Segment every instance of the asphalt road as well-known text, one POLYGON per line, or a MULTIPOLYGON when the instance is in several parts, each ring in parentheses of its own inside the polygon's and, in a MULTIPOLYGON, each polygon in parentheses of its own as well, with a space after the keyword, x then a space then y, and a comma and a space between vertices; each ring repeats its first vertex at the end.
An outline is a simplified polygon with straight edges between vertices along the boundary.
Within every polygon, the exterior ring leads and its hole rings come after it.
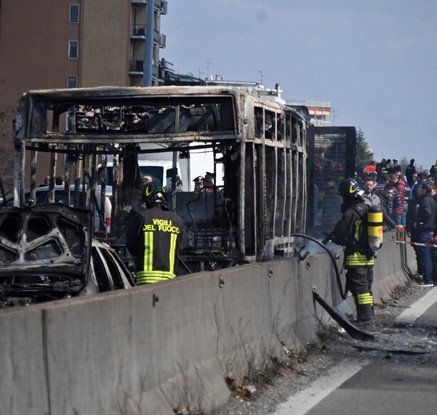
POLYGON ((344 348, 343 357, 304 388, 290 396, 287 400, 276 407, 273 415, 307 415, 344 414, 361 415, 368 414, 398 415, 409 414, 433 415, 437 414, 437 287, 425 289, 416 287, 412 288, 420 298, 407 306, 398 303, 390 306, 399 309, 400 313, 392 319, 389 318, 382 324, 374 342, 352 342, 348 344, 353 349, 344 348))

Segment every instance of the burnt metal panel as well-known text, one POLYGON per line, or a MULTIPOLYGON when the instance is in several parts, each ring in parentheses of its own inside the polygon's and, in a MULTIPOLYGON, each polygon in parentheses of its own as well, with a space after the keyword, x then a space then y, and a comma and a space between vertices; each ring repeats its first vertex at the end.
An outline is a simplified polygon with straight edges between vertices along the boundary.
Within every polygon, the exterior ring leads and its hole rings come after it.
POLYGON ((47 288, 64 292, 75 293, 81 290, 87 281, 88 271, 90 260, 90 232, 91 214, 89 210, 76 209, 61 205, 41 205, 27 208, 16 208, 0 207, 0 295, 6 291, 26 288, 31 291, 47 288))
POLYGON ((310 141, 313 148, 311 152, 313 156, 311 163, 313 166, 317 161, 317 157, 323 158, 321 162, 325 164, 331 162, 337 163, 342 165, 337 171, 340 177, 354 177, 355 171, 356 147, 356 131, 355 127, 328 126, 322 127, 311 126, 309 130, 310 141), (322 151, 325 155, 320 155, 322 151))
MULTIPOLYGON (((304 118, 276 97, 243 88, 216 86, 169 87, 128 88, 108 87, 29 91, 18 104, 15 133, 17 178, 15 184, 16 193, 23 194, 25 150, 53 153, 65 154, 65 189, 71 184, 89 186, 86 198, 92 210, 96 202, 88 195, 104 177, 99 177, 97 163, 103 162, 106 155, 114 155, 114 182, 112 198, 112 222, 109 236, 118 245, 123 244, 124 230, 129 211, 141 204, 141 184, 139 180, 136 157, 141 153, 172 152, 175 166, 176 154, 202 148, 212 148, 220 157, 214 157, 214 173, 217 163, 224 163, 224 180, 223 199, 227 220, 219 224, 228 242, 223 237, 220 249, 237 261, 271 260, 276 256, 291 253, 292 233, 304 231, 306 224, 307 192, 307 164, 308 150, 307 124, 304 118)), ((218 246, 218 233, 201 249, 211 248, 215 256, 218 246)), ((206 235, 205 229, 196 229, 192 220, 187 233, 206 235)), ((19 206, 23 206, 23 198, 15 197, 19 206)), ((172 197, 171 209, 180 209, 172 202, 177 197, 172 197)), ((51 168, 50 176, 53 180, 54 172, 51 168)), ((37 185, 32 179, 31 189, 37 185)), ((36 166, 36 157, 31 166, 36 166)))
POLYGON ((321 198, 323 194, 323 180, 329 176, 335 179, 337 183, 346 177, 355 177, 356 143, 356 131, 355 127, 330 126, 321 127, 311 126, 309 130, 309 142, 310 150, 308 180, 309 209, 308 210, 308 223, 312 233, 317 236, 317 228, 323 225, 317 222, 317 203, 321 198))

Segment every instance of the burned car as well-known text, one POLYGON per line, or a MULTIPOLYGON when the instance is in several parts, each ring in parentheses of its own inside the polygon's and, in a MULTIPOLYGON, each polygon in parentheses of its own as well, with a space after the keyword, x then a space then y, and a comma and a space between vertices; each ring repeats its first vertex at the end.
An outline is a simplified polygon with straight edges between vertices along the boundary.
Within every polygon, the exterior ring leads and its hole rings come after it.
MULTIPOLYGON (((111 215, 112 205, 111 201, 112 193, 112 186, 105 186, 104 205, 102 209, 101 204, 101 196, 102 190, 101 186, 97 186, 95 199, 96 203, 94 225, 94 232, 99 233, 102 224, 108 234, 110 232, 111 222, 111 215)), ((26 189, 24 192, 24 206, 41 205, 50 203, 50 186, 40 186, 35 189, 35 199, 32 201, 30 189, 26 189)), ((84 207, 84 201, 86 190, 83 186, 80 186, 76 189, 74 185, 69 185, 69 207, 84 207), (74 202, 76 198, 76 190, 80 196, 77 197, 79 206, 75 206, 74 202)), ((65 193, 65 189, 64 185, 55 185, 53 188, 53 194, 54 198, 53 203, 58 204, 66 204, 65 193)), ((4 201, 0 201, 0 205, 4 205, 10 207, 14 207, 14 195, 8 195, 4 201)))
POLYGON ((29 304, 119 289, 131 288, 134 284, 130 273, 115 251, 107 245, 91 238, 91 214, 89 210, 74 208, 63 205, 50 204, 21 208, 0 207, 0 306, 5 307, 15 305, 29 304))

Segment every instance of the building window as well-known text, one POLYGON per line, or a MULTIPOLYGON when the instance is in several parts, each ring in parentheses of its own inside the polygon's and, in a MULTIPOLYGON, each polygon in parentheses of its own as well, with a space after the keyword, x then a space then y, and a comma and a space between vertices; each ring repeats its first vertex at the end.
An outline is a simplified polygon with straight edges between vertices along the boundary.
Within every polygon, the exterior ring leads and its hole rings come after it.
POLYGON ((67 79, 67 87, 70 88, 76 88, 77 86, 77 76, 68 76, 67 79))
POLYGON ((75 40, 71 40, 69 41, 68 42, 68 59, 78 59, 79 57, 79 42, 75 40))
POLYGON ((70 4, 69 9, 69 23, 79 23, 80 10, 79 5, 80 4, 70 4))

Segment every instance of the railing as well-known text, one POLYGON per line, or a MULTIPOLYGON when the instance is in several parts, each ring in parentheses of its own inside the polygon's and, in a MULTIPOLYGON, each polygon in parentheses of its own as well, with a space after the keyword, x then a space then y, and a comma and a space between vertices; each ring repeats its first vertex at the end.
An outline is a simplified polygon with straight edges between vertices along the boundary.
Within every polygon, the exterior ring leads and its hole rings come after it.
POLYGON ((131 36, 138 36, 145 37, 145 25, 142 25, 136 24, 132 26, 131 36))
POLYGON ((132 60, 130 61, 129 70, 131 72, 138 72, 142 74, 144 71, 144 64, 143 60, 132 60))
POLYGON ((161 34, 160 37, 160 48, 165 48, 166 46, 166 36, 165 34, 161 34))

